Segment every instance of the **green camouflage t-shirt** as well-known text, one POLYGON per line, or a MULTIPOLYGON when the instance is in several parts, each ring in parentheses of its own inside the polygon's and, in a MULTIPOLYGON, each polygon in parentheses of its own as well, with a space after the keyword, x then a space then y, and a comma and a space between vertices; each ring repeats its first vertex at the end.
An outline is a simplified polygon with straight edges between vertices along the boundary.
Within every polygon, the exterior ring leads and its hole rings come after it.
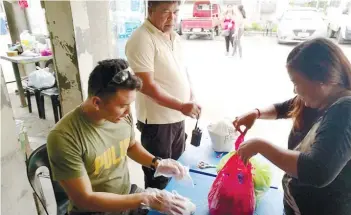
MULTIPOLYGON (((130 115, 126 117, 117 123, 105 122, 99 125, 93 123, 85 116, 80 106, 65 116, 54 128, 49 134, 47 144, 49 158, 54 180, 58 181, 77 178, 87 174, 90 179, 92 186, 94 192, 106 192, 120 194, 129 194, 130 190, 130 180, 127 162, 127 151, 134 139, 134 134, 132 118, 130 115)), ((78 208, 70 202, 69 211, 83 212, 86 210, 78 208)))

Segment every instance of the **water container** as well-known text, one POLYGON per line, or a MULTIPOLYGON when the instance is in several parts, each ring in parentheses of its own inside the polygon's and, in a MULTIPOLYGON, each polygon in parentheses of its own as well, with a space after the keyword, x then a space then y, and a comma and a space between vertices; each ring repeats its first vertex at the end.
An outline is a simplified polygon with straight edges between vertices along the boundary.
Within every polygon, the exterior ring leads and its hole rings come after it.
POLYGON ((230 119, 224 119, 214 124, 210 124, 208 127, 208 131, 211 139, 212 145, 213 150, 217 152, 229 152, 233 150, 234 148, 234 143, 239 135, 240 133, 236 131, 230 119))

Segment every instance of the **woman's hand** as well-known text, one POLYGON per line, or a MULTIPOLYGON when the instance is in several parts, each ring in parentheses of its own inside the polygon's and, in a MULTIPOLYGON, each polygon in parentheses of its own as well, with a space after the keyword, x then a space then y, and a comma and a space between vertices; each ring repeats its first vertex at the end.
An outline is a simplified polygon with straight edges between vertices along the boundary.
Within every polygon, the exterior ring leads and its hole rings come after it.
POLYGON ((241 116, 235 118, 233 124, 236 129, 237 130, 241 130, 240 128, 241 126, 245 126, 246 127, 244 132, 245 132, 251 128, 255 122, 258 117, 258 113, 255 109, 254 111, 249 112, 241 116))
POLYGON ((266 146, 267 141, 257 138, 253 138, 255 139, 251 139, 242 143, 237 151, 238 154, 241 158, 244 163, 247 164, 250 159, 258 153, 260 153, 261 148, 266 146))
POLYGON ((275 145, 264 139, 254 138, 242 143, 236 153, 237 153, 245 164, 247 164, 250 158, 259 153, 268 160, 279 168, 286 172, 288 174, 296 178, 298 177, 297 165, 300 154, 300 152, 298 151, 283 149, 275 145))

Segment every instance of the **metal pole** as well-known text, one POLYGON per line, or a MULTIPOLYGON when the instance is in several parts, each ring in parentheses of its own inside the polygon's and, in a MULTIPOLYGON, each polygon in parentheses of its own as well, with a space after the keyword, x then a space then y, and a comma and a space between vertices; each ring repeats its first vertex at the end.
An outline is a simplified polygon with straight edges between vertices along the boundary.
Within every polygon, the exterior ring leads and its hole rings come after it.
POLYGON ((12 62, 13 69, 17 85, 18 90, 21 103, 21 107, 26 107, 27 105, 25 98, 24 90, 22 84, 22 82, 19 70, 18 65, 19 64, 15 63, 12 62))

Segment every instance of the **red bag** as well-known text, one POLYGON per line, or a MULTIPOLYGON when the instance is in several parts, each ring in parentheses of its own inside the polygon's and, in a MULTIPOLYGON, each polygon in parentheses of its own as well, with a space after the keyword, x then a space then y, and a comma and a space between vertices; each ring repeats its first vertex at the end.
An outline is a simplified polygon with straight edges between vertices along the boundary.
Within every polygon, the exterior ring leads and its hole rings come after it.
MULTIPOLYGON (((245 166, 240 157, 236 154, 229 159, 223 168, 218 174, 212 186, 208 195, 208 199, 209 211, 211 215, 253 215, 255 207, 255 198, 254 187, 251 170, 252 167, 250 163, 245 166)), ((236 148, 244 141, 244 133, 241 133, 235 144, 236 148)))
POLYGON ((243 144, 244 141, 245 133, 244 133, 240 131, 239 130, 240 134, 240 135, 237 139, 235 143, 235 150, 239 150, 238 149, 242 142, 243 144))
POLYGON ((26 0, 19 0, 18 3, 21 9, 22 8, 23 9, 24 8, 28 8, 28 1, 26 0))

